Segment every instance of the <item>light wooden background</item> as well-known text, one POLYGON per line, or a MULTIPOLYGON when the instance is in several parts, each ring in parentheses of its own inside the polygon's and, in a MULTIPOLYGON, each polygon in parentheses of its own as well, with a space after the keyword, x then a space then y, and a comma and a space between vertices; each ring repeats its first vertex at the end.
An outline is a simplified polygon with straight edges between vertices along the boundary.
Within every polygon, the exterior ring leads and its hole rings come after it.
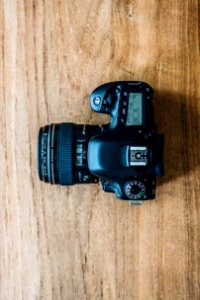
POLYGON ((29 300, 35 299, 94 300, 102 299, 145 300, 158 299, 167 300, 200 299, 200 140, 199 136, 200 102, 200 2, 196 0, 135 0, 129 1, 117 0, 54 0, 0 0, 0 299, 29 300), (156 92, 155 96, 156 116, 159 131, 165 133, 165 177, 159 181, 156 200, 139 207, 130 207, 127 203, 116 201, 113 195, 104 193, 95 185, 66 187, 52 186, 40 182, 37 173, 36 148, 39 127, 51 122, 104 123, 108 118, 90 111, 88 96, 93 89, 104 82, 115 80, 143 80, 152 85, 156 92))

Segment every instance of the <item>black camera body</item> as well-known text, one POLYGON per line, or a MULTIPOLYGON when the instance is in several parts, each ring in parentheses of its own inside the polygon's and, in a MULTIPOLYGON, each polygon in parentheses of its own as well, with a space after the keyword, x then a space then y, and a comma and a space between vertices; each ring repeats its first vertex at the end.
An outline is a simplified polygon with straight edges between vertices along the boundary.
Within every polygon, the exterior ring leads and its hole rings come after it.
POLYGON ((100 113, 105 113, 110 115, 111 119, 110 123, 102 126, 94 125, 77 125, 70 123, 53 124, 40 129, 39 137, 38 158, 39 174, 41 180, 66 185, 70 185, 76 183, 88 183, 100 181, 104 191, 115 193, 116 197, 122 200, 128 200, 135 204, 143 202, 141 201, 155 198, 156 182, 156 176, 163 176, 163 154, 164 136, 161 134, 157 134, 154 116, 154 112, 152 100, 153 96, 153 89, 147 84, 143 82, 133 81, 118 81, 104 84, 95 89, 90 96, 90 104, 93 111, 100 113))

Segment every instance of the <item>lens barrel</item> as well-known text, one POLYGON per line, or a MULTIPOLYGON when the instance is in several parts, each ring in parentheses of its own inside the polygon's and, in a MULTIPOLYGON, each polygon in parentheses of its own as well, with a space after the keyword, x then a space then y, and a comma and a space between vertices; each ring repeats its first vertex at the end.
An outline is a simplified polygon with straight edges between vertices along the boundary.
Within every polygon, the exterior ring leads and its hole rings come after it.
POLYGON ((71 185, 75 183, 89 183, 98 181, 97 177, 91 174, 88 167, 87 158, 87 150, 89 141, 92 136, 97 134, 100 130, 100 126, 84 125, 76 125, 72 123, 62 123, 60 124, 55 124, 47 125, 41 128, 40 129, 38 139, 38 171, 40 180, 54 184, 67 185, 71 185))

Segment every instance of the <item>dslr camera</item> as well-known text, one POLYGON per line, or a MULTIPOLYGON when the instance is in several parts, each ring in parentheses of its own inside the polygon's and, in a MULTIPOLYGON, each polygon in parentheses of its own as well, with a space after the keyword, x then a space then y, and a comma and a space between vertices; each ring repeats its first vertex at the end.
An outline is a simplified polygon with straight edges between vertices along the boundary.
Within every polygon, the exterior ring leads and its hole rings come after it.
POLYGON ((91 109, 95 112, 109 114, 111 118, 109 123, 101 126, 97 125, 82 125, 71 123, 64 123, 47 125, 41 128, 39 132, 38 143, 38 166, 39 176, 41 180, 53 184, 68 185, 87 183, 96 183, 100 182, 104 191, 114 193, 119 200, 129 200, 131 204, 141 204, 144 200, 155 199, 156 183, 156 177, 164 175, 163 166, 163 157, 164 135, 156 133, 156 127, 154 117, 154 110, 152 101, 153 95, 153 88, 146 83, 138 81, 119 81, 106 83, 100 86, 93 91, 90 96, 90 103, 91 109))

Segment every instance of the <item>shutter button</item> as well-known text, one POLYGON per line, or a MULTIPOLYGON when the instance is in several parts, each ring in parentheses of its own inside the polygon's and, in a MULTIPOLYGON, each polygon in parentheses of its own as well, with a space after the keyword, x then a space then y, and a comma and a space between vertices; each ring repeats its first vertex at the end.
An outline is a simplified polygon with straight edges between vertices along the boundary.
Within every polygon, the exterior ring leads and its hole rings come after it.
POLYGON ((100 104, 101 100, 101 98, 99 97, 95 97, 93 100, 94 105, 97 106, 100 104))

